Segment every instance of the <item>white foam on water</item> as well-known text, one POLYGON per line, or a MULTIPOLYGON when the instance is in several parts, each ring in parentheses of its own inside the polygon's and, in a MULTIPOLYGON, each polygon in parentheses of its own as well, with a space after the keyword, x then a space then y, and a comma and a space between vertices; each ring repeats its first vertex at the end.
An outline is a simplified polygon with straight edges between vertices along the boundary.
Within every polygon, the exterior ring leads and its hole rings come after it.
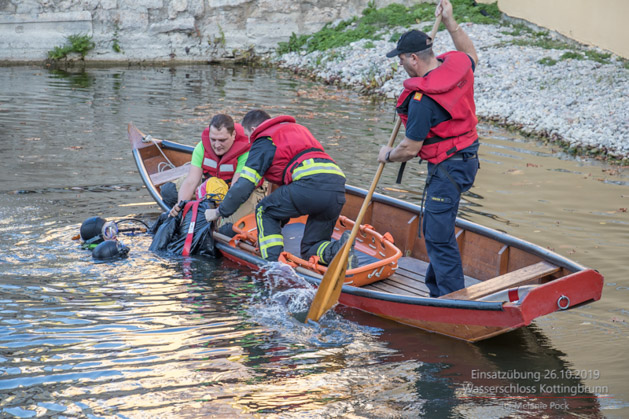
POLYGON ((332 309, 325 313, 319 322, 306 321, 306 316, 316 292, 316 287, 308 282, 289 266, 278 262, 274 262, 261 267, 261 274, 265 286, 257 295, 253 295, 249 311, 251 318, 262 326, 280 334, 294 343, 318 347, 334 347, 346 345, 354 341, 358 336, 379 334, 380 329, 358 325, 344 318, 332 309))

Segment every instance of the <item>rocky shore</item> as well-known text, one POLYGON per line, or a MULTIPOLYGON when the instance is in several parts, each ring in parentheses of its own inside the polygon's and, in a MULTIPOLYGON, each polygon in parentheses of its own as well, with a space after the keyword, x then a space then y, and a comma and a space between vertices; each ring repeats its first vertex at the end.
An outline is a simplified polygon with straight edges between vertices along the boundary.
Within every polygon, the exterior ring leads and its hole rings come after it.
MULTIPOLYGON (((612 56, 602 59, 603 51, 589 49, 590 54, 585 54, 583 49, 577 46, 573 49, 546 49, 533 42, 534 33, 503 26, 464 23, 460 25, 473 40, 479 56, 479 64, 475 72, 475 97, 479 119, 495 121, 518 129, 525 133, 541 137, 560 143, 571 152, 599 156, 628 163, 629 155, 629 70, 622 59, 612 56)), ((388 59, 384 55, 395 46, 394 42, 362 40, 334 50, 282 54, 272 61, 281 67, 308 74, 329 83, 336 83, 368 93, 393 99, 401 90, 406 74, 396 59, 388 59)), ((454 49, 449 34, 443 29, 437 34, 434 49, 437 54, 454 49)), ((390 39, 394 32, 400 33, 410 28, 397 28, 381 38, 390 39)), ((429 26, 430 21, 415 26, 421 30, 429 26)))

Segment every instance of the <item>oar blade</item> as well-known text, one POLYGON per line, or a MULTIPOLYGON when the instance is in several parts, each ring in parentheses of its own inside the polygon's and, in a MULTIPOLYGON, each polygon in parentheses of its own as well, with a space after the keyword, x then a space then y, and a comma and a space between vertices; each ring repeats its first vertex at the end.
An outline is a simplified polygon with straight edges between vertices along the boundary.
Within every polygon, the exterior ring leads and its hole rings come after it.
POLYGON ((319 321, 320 317, 336 303, 342 287, 345 277, 346 268, 349 252, 345 248, 349 242, 347 242, 338 252, 328 267, 326 272, 323 277, 312 302, 307 317, 308 320, 319 321), (338 288, 338 294, 334 297, 338 288))

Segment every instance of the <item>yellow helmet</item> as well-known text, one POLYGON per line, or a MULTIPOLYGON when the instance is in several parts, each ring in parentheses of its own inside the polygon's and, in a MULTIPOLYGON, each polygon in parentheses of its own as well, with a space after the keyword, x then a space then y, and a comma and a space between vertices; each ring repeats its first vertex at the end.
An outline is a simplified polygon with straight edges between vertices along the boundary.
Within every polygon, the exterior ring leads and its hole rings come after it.
POLYGON ((197 190, 197 199, 201 199, 205 198, 215 202, 218 205, 224 198, 229 188, 227 184, 223 179, 216 177, 211 177, 203 183, 197 190))

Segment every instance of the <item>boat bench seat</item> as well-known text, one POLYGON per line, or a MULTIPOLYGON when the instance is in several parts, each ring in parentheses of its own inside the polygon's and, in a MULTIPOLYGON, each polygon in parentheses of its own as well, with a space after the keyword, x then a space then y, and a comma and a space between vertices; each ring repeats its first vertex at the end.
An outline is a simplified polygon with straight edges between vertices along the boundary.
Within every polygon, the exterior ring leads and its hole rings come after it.
POLYGON ((535 264, 527 266, 511 272, 478 283, 448 294, 444 295, 438 298, 444 299, 475 300, 503 290, 521 286, 557 272, 560 268, 545 261, 542 261, 535 264))
POLYGON ((179 166, 173 169, 170 169, 150 175, 151 180, 155 186, 159 186, 165 183, 173 181, 188 174, 190 167, 189 163, 181 166, 179 166))

